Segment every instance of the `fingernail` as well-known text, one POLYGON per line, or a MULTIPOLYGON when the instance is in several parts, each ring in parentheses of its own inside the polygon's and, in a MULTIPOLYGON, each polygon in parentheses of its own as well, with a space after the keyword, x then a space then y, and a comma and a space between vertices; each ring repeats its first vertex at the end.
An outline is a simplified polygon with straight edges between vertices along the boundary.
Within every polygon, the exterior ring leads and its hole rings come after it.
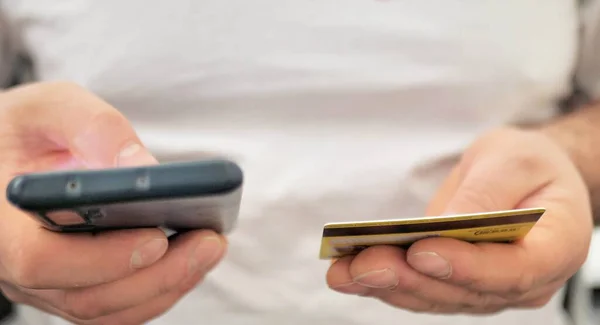
POLYGON ((447 260, 436 253, 432 252, 420 252, 410 255, 407 259, 407 261, 413 268, 422 273, 429 276, 442 279, 451 277, 452 271, 452 267, 447 260))
POLYGON ((389 269, 383 269, 381 270, 371 271, 360 275, 354 278, 353 281, 367 287, 374 288, 386 288, 393 287, 398 285, 399 280, 396 274, 393 270, 389 269))
POLYGON ((119 167, 130 166, 135 166, 139 165, 152 164, 156 162, 156 159, 149 154, 140 144, 134 143, 123 148, 119 153, 115 159, 115 166, 119 167))
POLYGON ((192 251, 192 255, 189 261, 189 270, 190 274, 194 274, 200 271, 204 271, 218 259, 222 254, 223 249, 223 245, 222 241, 219 237, 213 236, 204 238, 198 246, 192 251))
POLYGON ((354 282, 349 282, 351 283, 345 283, 330 287, 331 289, 341 293, 357 295, 365 295, 368 291, 369 289, 362 285, 358 284, 354 282))
POLYGON ((133 253, 131 257, 130 264, 133 269, 138 269, 146 267, 154 263, 163 256, 168 246, 168 241, 164 238, 156 238, 148 241, 143 244, 136 249, 133 253))

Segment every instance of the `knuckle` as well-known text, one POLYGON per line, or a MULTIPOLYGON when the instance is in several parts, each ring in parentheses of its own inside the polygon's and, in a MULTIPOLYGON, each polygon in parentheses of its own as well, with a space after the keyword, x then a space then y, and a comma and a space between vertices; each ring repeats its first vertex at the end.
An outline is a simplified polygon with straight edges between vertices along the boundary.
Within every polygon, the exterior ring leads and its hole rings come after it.
POLYGON ((128 124, 129 123, 125 117, 125 116, 121 114, 118 110, 114 109, 103 109, 98 111, 95 115, 93 115, 91 119, 91 123, 96 125, 103 126, 128 124))
POLYGON ((475 292, 479 291, 478 288, 481 288, 485 280, 481 278, 478 272, 474 272, 471 274, 465 274, 453 273, 452 276, 454 281, 457 285, 474 291, 475 292))
POLYGON ((489 180, 481 179, 476 182, 472 182, 460 188, 460 202, 457 202, 458 206, 462 205, 472 207, 472 209, 477 208, 477 210, 486 211, 494 211, 500 206, 497 193, 491 193, 490 191, 496 187, 495 184, 489 184, 489 180), (473 207, 476 203, 477 207, 473 207))
POLYGON ((85 122, 89 129, 94 130, 119 129, 128 129, 129 125, 129 121, 118 110, 110 108, 99 110, 89 117, 89 120, 85 122))
POLYGON ((196 287, 199 283, 203 282, 204 278, 203 274, 202 276, 192 278, 183 282, 179 287, 179 291, 181 294, 185 294, 189 292, 196 287))
POLYGON ((105 132, 105 130, 113 130, 119 133, 118 135, 121 139, 122 145, 132 142, 137 142, 136 136, 131 127, 131 124, 125 116, 117 110, 110 107, 106 107, 97 110, 83 121, 81 123, 86 125, 89 134, 105 132))
POLYGON ((539 156, 535 151, 522 152, 509 161, 513 166, 516 170, 520 170, 523 173, 533 175, 540 172, 545 166, 546 162, 542 159, 541 160, 539 156))
POLYGON ((184 275, 179 272, 171 272, 164 274, 161 278, 157 283, 156 290, 156 296, 161 296, 169 293, 173 291, 178 289, 185 280, 184 275))
POLYGON ((523 273, 513 285, 508 285, 504 296, 509 299, 513 299, 524 296, 531 292, 531 291, 535 286, 535 277, 528 273, 523 273))
POLYGON ((466 291, 463 296, 462 300, 466 306, 471 307, 483 307, 487 306, 491 304, 491 300, 488 294, 483 293, 478 291, 466 291))
POLYGON ((499 310, 503 308, 509 304, 509 300, 502 297, 487 293, 481 292, 474 292, 472 299, 468 302, 469 307, 477 308, 484 310, 499 310))

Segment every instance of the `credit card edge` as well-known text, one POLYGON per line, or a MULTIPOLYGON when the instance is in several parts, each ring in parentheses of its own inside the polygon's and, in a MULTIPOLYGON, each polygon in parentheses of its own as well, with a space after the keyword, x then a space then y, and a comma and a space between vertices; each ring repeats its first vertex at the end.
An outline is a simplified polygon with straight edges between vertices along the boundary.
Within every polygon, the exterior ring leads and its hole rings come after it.
POLYGON ((540 213, 540 218, 545 214, 546 209, 542 207, 537 208, 531 208, 510 210, 506 210, 491 212, 479 213, 459 214, 443 216, 423 217, 419 217, 400 219, 386 219, 370 220, 326 223, 323 227, 324 230, 334 228, 354 226, 383 226, 376 223, 387 223, 392 225, 396 222, 410 224, 411 221, 423 221, 425 220, 435 222, 443 221, 449 219, 464 218, 468 218, 476 216, 484 219, 494 217, 514 216, 515 215, 530 213, 540 213))
MULTIPOLYGON (((469 240, 464 240, 471 243, 480 242, 503 243, 509 244, 513 243, 518 240, 525 238, 530 232, 534 226, 535 226, 536 222, 530 222, 526 223, 523 223, 523 225, 532 224, 521 236, 514 238, 510 239, 504 238, 497 238, 492 240, 488 240, 482 239, 481 241, 469 240)), ((329 260, 339 258, 350 255, 356 255, 354 254, 342 254, 338 255, 324 254, 325 248, 333 246, 326 243, 326 239, 329 239, 333 237, 322 237, 321 242, 319 253, 319 260, 329 260)), ((399 245, 400 247, 409 246, 419 240, 415 240, 399 245)), ((390 245, 392 244, 381 243, 380 245, 390 245)), ((445 238, 455 238, 449 236, 445 238)), ((376 245, 367 245, 371 247, 376 245)), ((413 234, 420 234, 417 232, 413 234)), ((421 233, 426 233, 425 231, 421 233)))

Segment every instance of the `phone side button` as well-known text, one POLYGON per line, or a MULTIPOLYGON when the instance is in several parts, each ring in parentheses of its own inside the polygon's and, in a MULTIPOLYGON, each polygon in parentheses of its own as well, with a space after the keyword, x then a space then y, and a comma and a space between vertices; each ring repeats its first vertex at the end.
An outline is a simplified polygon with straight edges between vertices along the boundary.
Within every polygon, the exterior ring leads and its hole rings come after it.
POLYGON ((64 226, 83 225, 87 224, 86 220, 78 213, 76 211, 68 210, 59 210, 57 211, 52 211, 45 214, 46 218, 47 218, 53 223, 57 226, 64 227, 64 226))

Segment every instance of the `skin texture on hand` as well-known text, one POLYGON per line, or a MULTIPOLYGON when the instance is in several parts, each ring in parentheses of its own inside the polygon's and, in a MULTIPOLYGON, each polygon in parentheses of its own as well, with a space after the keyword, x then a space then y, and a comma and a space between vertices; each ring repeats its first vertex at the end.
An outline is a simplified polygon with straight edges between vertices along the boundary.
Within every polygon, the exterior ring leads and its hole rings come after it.
POLYGON ((562 116, 548 123, 541 125, 535 126, 536 130, 546 135, 552 139, 568 153, 582 175, 587 185, 590 195, 596 223, 600 225, 600 168, 597 167, 600 160, 600 103, 593 103, 578 109, 566 116, 562 116))
MULTIPOLYGON (((227 244, 225 238, 211 231, 191 231, 169 240, 160 229, 142 229, 114 231, 97 234, 59 234, 44 229, 31 217, 9 205, 4 196, 0 202, 0 290, 14 302, 27 304, 57 315, 77 324, 141 324, 164 313, 190 290, 197 285, 225 254, 227 244)), ((0 182, 5 189, 11 178, 20 173, 75 168, 104 168, 153 164, 158 163, 144 147, 128 122, 117 110, 77 86, 63 83, 31 85, 0 93, 0 150, 2 157, 0 168, 0 182)))
POLYGON ((371 247, 352 257, 345 257, 332 264, 327 275, 327 282, 332 289, 342 293, 373 297, 393 306, 417 312, 449 314, 461 313, 474 314, 486 314, 498 312, 508 308, 536 308, 545 305, 553 295, 579 268, 586 259, 593 225, 588 191, 578 170, 565 151, 543 133, 506 128, 494 131, 481 137, 467 149, 459 163, 443 184, 431 202, 427 214, 434 215, 469 213, 524 208, 545 207, 547 212, 524 239, 511 244, 485 243, 473 244, 447 238, 431 238, 418 241, 407 250, 388 246, 371 247))

